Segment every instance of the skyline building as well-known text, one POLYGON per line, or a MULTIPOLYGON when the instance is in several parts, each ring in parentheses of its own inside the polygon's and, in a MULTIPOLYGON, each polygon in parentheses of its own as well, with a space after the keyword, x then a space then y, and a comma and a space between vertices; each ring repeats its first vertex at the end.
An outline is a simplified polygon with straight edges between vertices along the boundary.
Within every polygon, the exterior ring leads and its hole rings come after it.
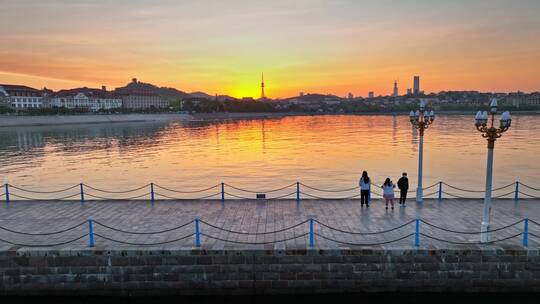
POLYGON ((413 91, 414 94, 417 95, 420 93, 420 76, 414 76, 413 91))
POLYGON ((394 83, 393 92, 393 97, 397 97, 398 95, 398 89, 397 82, 395 79, 394 83))
POLYGON ((261 87, 261 99, 265 99, 264 86, 264 72, 262 72, 262 76, 261 80, 262 78, 261 87))
POLYGON ((116 95, 120 97, 122 101, 122 107, 129 109, 138 109, 161 108, 166 108, 170 106, 170 102, 158 94, 155 86, 148 83, 144 83, 137 80, 137 78, 132 78, 132 81, 123 87, 117 88, 112 92, 116 95))
POLYGON ((374 92, 373 91, 369 91, 368 94, 368 98, 373 98, 374 96, 374 92))

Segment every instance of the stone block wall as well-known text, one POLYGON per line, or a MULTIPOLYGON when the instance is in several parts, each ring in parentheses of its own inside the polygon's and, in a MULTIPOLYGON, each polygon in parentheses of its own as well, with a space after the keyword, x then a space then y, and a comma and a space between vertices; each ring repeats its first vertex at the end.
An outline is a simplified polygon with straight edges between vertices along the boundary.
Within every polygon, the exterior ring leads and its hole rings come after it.
POLYGON ((458 249, 392 249, 374 248, 370 249, 312 250, 301 249, 289 250, 199 250, 192 249, 164 250, 89 250, 85 249, 45 250, 14 249, 0 252, 0 292, 4 295, 59 294, 64 295, 81 294, 106 295, 162 295, 273 294, 291 294, 377 292, 414 292, 429 291, 460 292, 540 292, 540 257, 538 249, 524 249, 520 247, 477 247, 469 246, 458 249))

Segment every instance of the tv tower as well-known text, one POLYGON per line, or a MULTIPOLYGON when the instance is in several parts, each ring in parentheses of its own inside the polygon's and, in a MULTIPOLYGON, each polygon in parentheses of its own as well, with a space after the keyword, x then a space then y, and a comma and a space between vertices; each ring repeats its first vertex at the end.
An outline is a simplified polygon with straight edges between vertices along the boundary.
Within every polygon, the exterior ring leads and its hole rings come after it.
POLYGON ((261 90, 261 99, 265 99, 264 88, 264 71, 262 74, 261 90))

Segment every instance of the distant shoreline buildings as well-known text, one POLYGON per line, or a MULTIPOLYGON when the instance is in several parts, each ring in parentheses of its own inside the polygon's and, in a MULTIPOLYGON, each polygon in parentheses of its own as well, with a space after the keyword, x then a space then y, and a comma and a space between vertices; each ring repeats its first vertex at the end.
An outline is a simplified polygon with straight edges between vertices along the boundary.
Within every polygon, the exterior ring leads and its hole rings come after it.
POLYGON ((465 105, 478 105, 492 97, 497 97, 504 104, 517 108, 522 107, 540 107, 540 93, 536 92, 527 94, 521 92, 505 93, 482 93, 474 91, 453 91, 425 94, 420 87, 420 76, 413 76, 413 88, 407 88, 406 95, 399 95, 398 81, 394 79, 392 93, 388 96, 375 96, 375 92, 369 91, 367 98, 357 97, 350 92, 344 97, 340 97, 330 94, 306 94, 302 91, 295 97, 276 99, 270 99, 265 96, 265 89, 264 74, 261 74, 261 97, 257 99, 249 97, 239 99, 224 95, 217 95, 213 96, 202 92, 187 93, 173 88, 159 87, 152 84, 140 82, 135 77, 126 85, 110 91, 104 86, 100 88, 90 88, 86 87, 62 90, 55 92, 46 88, 40 90, 23 85, 9 84, 0 84, 0 108, 8 108, 15 111, 26 111, 40 109, 74 109, 92 112, 98 112, 152 110, 190 110, 198 108, 199 104, 203 105, 203 109, 214 111, 227 111, 226 107, 212 104, 228 102, 243 102, 247 103, 260 102, 270 105, 266 109, 320 112, 333 111, 345 111, 362 107, 372 110, 382 110, 415 104, 420 100, 436 107, 441 106, 454 105, 458 107, 465 105))
POLYGON ((23 110, 45 108, 82 109, 94 112, 102 110, 108 111, 122 108, 134 110, 155 109, 162 109, 170 107, 170 99, 185 97, 189 96, 189 94, 169 88, 159 88, 153 85, 140 82, 134 77, 131 82, 124 86, 108 92, 104 85, 101 89, 84 87, 80 88, 62 90, 54 92, 45 88, 41 90, 21 85, 0 84, 0 104, 16 110, 23 110))
MULTIPOLYGON (((413 79, 413 89, 409 88, 407 88, 407 96, 418 96, 423 94, 423 91, 420 90, 420 76, 414 76, 413 79)), ((399 93, 398 84, 397 80, 394 80, 392 92, 391 96, 394 97, 400 97, 399 93)), ((367 98, 374 98, 374 94, 375 95, 373 91, 369 91, 368 94, 367 98)))
POLYGON ((155 108, 165 108, 169 107, 169 102, 153 90, 154 86, 148 84, 140 83, 136 78, 132 78, 132 82, 123 87, 114 89, 114 94, 120 98, 122 102, 122 106, 127 109, 146 109, 154 107, 155 108))

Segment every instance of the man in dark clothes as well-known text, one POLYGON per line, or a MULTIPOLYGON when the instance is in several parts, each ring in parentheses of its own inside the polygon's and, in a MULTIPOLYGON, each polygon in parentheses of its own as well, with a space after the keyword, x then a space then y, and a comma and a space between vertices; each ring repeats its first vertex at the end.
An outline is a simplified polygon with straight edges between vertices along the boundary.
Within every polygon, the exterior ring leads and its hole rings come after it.
POLYGON ((408 190, 409 186, 408 181, 407 174, 405 171, 402 175, 402 177, 398 180, 397 184, 399 189, 400 189, 400 199, 399 201, 400 205, 406 206, 405 205, 405 203, 408 190))

